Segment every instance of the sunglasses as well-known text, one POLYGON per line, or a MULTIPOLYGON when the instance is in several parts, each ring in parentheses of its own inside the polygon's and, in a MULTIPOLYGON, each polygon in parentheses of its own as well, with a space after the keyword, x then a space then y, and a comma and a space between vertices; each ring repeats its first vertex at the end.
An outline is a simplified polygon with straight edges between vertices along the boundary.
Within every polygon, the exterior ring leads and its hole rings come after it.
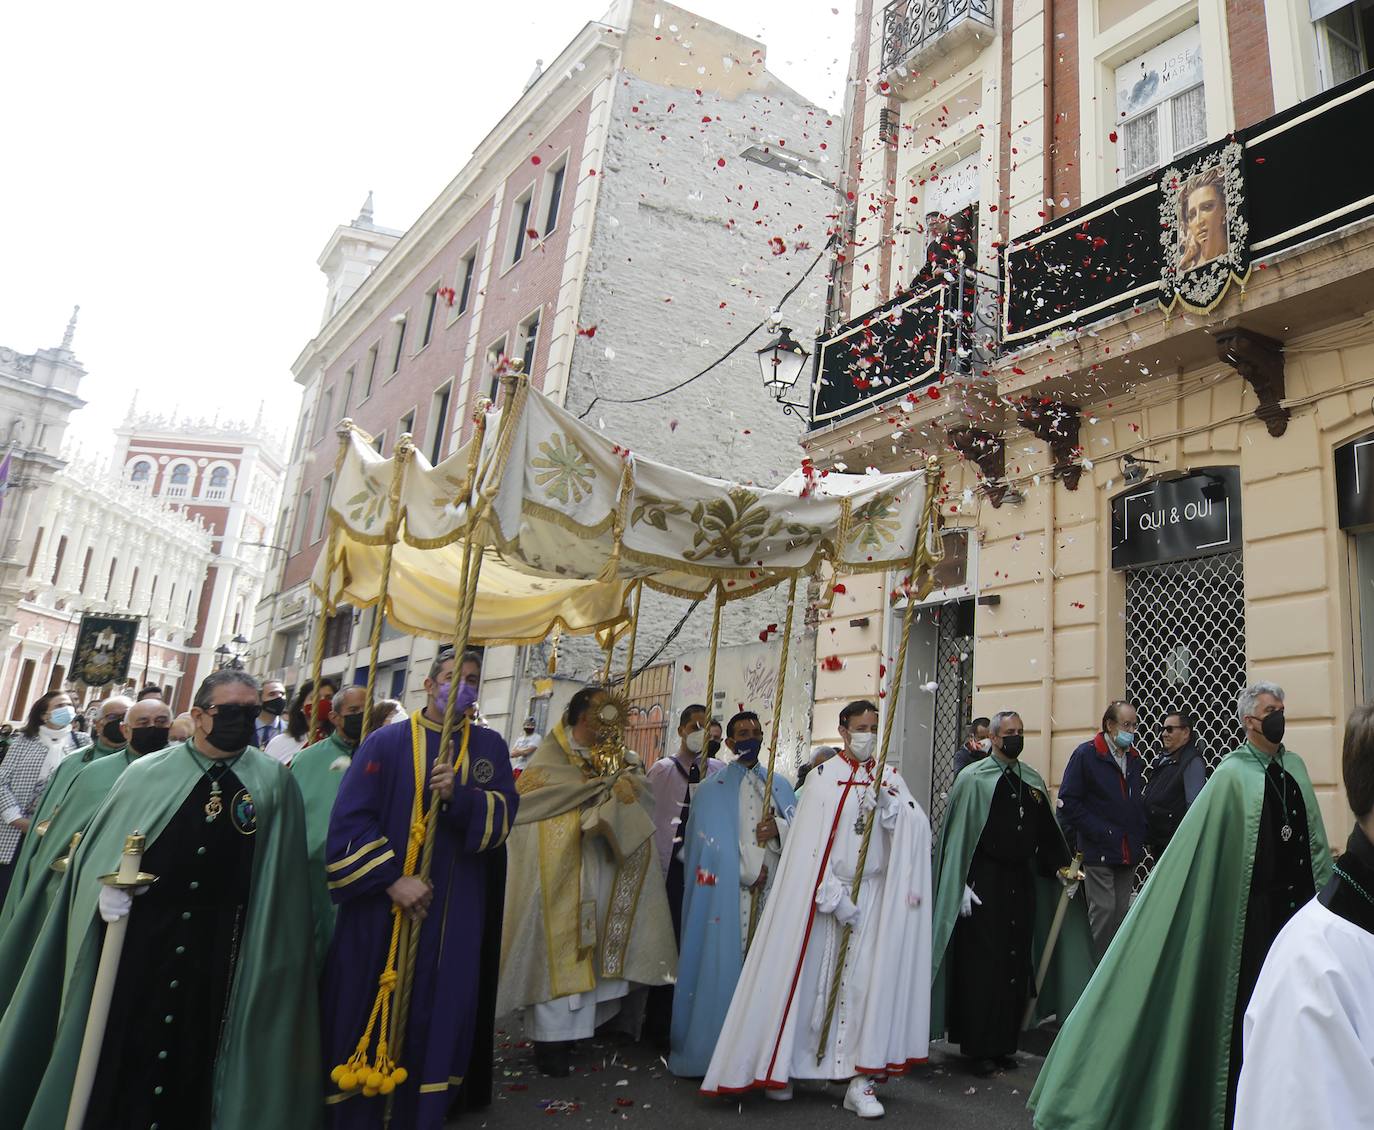
POLYGON ((1161 725, 1161 732, 1166 733, 1172 733, 1176 731, 1180 731, 1187 728, 1181 725, 1177 726, 1169 725, 1161 725))

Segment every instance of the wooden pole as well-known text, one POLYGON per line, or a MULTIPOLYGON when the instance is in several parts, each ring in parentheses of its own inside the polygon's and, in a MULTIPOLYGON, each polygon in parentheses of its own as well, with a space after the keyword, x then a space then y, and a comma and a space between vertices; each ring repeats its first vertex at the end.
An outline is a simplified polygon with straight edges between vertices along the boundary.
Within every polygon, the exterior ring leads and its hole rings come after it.
MULTIPOLYGON (((311 680, 312 688, 310 699, 305 706, 307 718, 307 744, 314 733, 316 725, 315 710, 322 675, 325 641, 330 617, 329 611, 332 600, 332 580, 336 564, 340 524, 329 518, 330 530, 326 545, 326 569, 323 592, 321 596, 314 645, 311 680)), ((338 426, 339 445, 335 460, 333 481, 337 483, 348 449, 353 429, 352 420, 344 419, 338 426)), ((328 506, 331 500, 323 499, 323 505, 328 506)))
MULTIPOLYGON (((776 757, 790 644, 793 627, 798 578, 796 574, 790 578, 787 607, 775 693, 764 801, 764 820, 775 815, 772 792, 775 774, 776 757)), ((751 945, 757 928, 761 898, 761 890, 751 890, 749 921, 746 948, 751 945)))
POLYGON ((362 733, 367 734, 371 715, 382 632, 389 590, 390 574, 395 544, 400 535, 400 500, 405 472, 414 452, 413 440, 408 432, 398 437, 393 456, 393 468, 388 498, 389 512, 378 599, 375 606, 370 639, 370 654, 363 710, 362 733))

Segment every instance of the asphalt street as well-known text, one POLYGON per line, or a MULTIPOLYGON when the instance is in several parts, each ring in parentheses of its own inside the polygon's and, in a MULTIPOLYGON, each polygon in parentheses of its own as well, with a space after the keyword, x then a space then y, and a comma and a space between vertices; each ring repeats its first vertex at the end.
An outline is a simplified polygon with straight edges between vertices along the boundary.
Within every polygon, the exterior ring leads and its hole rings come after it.
MULTIPOLYGON (((859 1121, 842 1107, 843 1088, 824 1084, 796 1088, 792 1103, 769 1102, 760 1094, 722 1100, 699 1095, 696 1081, 676 1080, 653 1050, 617 1035, 598 1037, 575 1055, 570 1078, 546 1079, 535 1069, 532 1048, 520 1033, 519 1023, 513 1017, 499 1024, 495 1095, 491 1108, 462 1120, 463 1129, 528 1130, 535 1118, 557 1119, 569 1126, 608 1127, 636 1123, 646 1127, 700 1130, 738 1130, 741 1117, 761 1126, 843 1126, 859 1121)), ((1021 1052, 1019 1068, 984 1080, 973 1076, 952 1049, 938 1043, 932 1046, 929 1062, 878 1088, 890 1122, 952 1130, 1024 1130, 1032 1125, 1024 1102, 1043 1060, 1037 1055, 1021 1052)), ((1026 1043, 1039 1046, 1048 1042, 1032 1032, 1026 1043)))

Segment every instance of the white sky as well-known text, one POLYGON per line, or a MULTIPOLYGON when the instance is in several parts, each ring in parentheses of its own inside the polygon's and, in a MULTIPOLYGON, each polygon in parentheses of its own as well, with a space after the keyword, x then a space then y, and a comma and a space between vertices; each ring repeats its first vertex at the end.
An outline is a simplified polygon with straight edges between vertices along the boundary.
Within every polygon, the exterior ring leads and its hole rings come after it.
MULTIPOLYGON (((73 303, 82 307, 74 350, 88 371, 73 431, 91 453, 107 450, 135 389, 141 408, 251 418, 262 400, 285 432, 294 426, 299 397, 288 367, 319 326, 325 286, 314 260, 336 224, 353 219, 369 188, 376 193, 376 223, 403 230, 429 204, 520 93, 537 60, 552 61, 583 24, 604 14, 609 0, 462 0, 378 3, 250 0, 225 7, 157 1, 131 5, 70 0, 66 3, 9 3, 0 12, 6 64, 0 69, 1 215, 9 227, 0 251, 0 343, 24 352, 59 343, 73 303)), ((853 20, 851 0, 689 0, 680 5, 765 42, 771 71, 814 102, 839 112, 853 20)))

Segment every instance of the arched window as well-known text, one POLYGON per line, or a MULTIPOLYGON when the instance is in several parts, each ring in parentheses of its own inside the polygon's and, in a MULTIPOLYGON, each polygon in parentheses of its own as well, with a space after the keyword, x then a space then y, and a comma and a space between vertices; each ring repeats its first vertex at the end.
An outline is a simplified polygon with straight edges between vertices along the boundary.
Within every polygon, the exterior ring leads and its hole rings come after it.
POLYGON ((131 482, 138 484, 146 484, 150 477, 152 466, 150 462, 146 460, 140 460, 133 466, 130 476, 131 482))
POLYGON ((230 468, 221 465, 213 468, 210 472, 208 483, 205 492, 207 498, 213 500, 225 500, 228 496, 229 490, 230 468))
POLYGON ((185 497, 189 494, 192 471, 191 463, 182 462, 173 466, 164 493, 169 497, 180 498, 185 497))

